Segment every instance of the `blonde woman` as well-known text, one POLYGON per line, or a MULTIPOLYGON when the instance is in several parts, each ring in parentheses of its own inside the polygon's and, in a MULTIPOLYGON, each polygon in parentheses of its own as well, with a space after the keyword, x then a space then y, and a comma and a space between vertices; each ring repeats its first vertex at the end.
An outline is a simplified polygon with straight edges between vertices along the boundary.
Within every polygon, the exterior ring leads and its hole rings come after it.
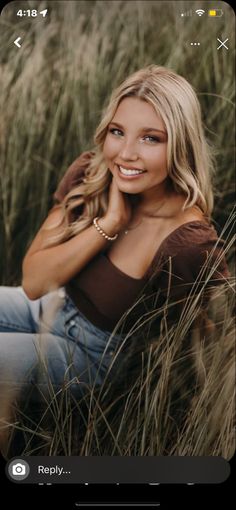
MULTIPOLYGON (((138 338, 140 322, 162 307, 167 299, 184 303, 207 260, 214 270, 207 284, 222 283, 229 274, 226 262, 222 254, 223 241, 218 239, 216 231, 211 222, 213 204, 211 155, 204 134, 199 103, 192 86, 182 77, 164 67, 151 65, 130 75, 113 93, 95 134, 93 150, 81 154, 67 170, 54 195, 55 203, 24 257, 22 287, 13 288, 2 287, 0 293, 0 371, 2 384, 5 379, 13 385, 27 390, 36 386, 43 391, 50 385, 58 391, 66 383, 76 395, 93 386, 101 385, 114 360, 115 352, 131 334, 138 338), (40 357, 43 349, 43 364, 40 357)), ((153 334, 157 334, 161 318, 152 324, 153 334)), ((172 320, 178 319, 176 307, 172 320)))

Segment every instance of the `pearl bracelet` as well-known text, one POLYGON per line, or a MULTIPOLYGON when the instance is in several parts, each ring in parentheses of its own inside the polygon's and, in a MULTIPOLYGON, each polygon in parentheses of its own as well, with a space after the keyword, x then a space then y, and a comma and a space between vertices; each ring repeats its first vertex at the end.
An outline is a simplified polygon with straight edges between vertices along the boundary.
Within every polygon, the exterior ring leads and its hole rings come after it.
POLYGON ((98 217, 97 217, 93 219, 93 223, 98 232, 106 239, 110 241, 115 241, 117 239, 118 235, 117 233, 115 236, 111 237, 109 237, 100 227, 97 223, 97 220, 100 218, 98 217))

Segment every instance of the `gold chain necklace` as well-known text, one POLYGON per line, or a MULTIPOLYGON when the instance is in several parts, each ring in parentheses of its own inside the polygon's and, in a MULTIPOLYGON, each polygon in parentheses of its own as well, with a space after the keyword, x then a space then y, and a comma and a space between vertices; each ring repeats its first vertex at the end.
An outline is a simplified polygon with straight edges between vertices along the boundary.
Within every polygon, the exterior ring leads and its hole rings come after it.
POLYGON ((132 228, 127 229, 124 231, 124 235, 125 233, 127 235, 129 231, 136 229, 142 222, 143 221, 143 217, 140 222, 135 226, 132 228))
MULTIPOLYGON (((153 214, 150 215, 146 214, 137 225, 132 228, 129 228, 124 231, 124 234, 127 235, 129 231, 136 229, 143 221, 144 217, 152 217, 156 217, 155 215, 153 216, 153 214)), ((156 213, 159 211, 166 201, 166 197, 163 202, 161 204, 157 210, 155 210, 155 214, 156 213)))

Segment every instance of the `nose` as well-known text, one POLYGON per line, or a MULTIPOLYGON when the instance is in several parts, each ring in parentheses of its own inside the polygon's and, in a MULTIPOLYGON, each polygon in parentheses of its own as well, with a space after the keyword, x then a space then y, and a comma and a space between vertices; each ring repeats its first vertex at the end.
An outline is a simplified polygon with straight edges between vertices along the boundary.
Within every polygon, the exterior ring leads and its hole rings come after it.
POLYGON ((124 141, 120 150, 120 154, 119 155, 121 159, 121 160, 128 161, 136 161, 138 158, 137 148, 136 148, 135 144, 130 141, 124 141))

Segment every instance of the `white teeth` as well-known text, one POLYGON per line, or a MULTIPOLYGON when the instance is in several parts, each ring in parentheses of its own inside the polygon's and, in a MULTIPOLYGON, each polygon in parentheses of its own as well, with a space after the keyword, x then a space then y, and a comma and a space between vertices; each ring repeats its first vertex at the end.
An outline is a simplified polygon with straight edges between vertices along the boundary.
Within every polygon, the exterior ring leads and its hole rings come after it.
POLYGON ((119 167, 119 168, 122 174, 127 175, 137 175, 145 172, 138 170, 136 170, 126 169, 120 166, 119 167))

